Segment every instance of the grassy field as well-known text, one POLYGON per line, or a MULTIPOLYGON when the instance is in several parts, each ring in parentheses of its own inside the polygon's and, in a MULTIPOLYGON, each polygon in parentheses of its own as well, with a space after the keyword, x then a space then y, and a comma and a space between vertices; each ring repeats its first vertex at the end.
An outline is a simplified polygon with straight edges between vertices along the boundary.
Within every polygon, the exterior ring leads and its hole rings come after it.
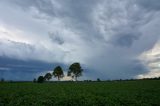
POLYGON ((130 81, 108 82, 63 82, 47 83, 43 83, 41 84, 29 82, 13 83, 0 83, 0 106, 33 106, 31 105, 38 106, 131 106, 160 106, 160 80, 141 80, 139 81, 130 81))

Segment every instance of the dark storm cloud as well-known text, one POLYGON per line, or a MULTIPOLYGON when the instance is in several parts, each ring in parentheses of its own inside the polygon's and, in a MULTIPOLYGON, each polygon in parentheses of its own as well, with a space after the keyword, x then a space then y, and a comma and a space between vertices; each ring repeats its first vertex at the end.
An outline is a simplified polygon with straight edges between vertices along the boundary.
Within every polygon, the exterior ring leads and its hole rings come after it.
POLYGON ((4 56, 2 57, 0 57, 0 78, 5 78, 7 80, 34 80, 32 79, 38 77, 39 73, 45 73, 47 71, 52 71, 55 66, 57 65, 61 65, 62 67, 66 67, 62 64, 55 63, 51 64, 53 63, 48 63, 37 61, 33 61, 27 60, 29 61, 20 60, 8 58, 4 56))

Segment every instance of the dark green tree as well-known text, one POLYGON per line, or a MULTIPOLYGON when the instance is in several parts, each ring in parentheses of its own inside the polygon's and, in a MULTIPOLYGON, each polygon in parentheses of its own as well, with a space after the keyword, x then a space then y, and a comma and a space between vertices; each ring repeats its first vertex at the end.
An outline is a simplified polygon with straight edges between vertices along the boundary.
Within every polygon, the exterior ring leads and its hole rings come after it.
POLYGON ((81 68, 80 63, 72 63, 74 64, 70 65, 68 73, 68 76, 71 76, 73 80, 74 78, 76 82, 77 81, 77 77, 83 76, 82 75, 83 69, 81 68))
POLYGON ((39 76, 37 82, 39 83, 43 83, 44 81, 44 77, 43 76, 39 76))
POLYGON ((53 76, 56 77, 57 77, 58 81, 65 76, 64 75, 62 68, 59 66, 57 66, 53 71, 53 76))
POLYGON ((46 73, 44 77, 44 79, 49 81, 52 77, 52 74, 50 73, 46 73))

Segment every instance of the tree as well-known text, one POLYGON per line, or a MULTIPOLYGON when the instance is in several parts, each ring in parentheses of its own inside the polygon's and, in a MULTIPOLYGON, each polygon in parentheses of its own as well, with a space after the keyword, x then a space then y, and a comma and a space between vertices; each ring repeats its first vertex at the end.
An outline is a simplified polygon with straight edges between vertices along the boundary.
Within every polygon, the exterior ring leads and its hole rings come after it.
POLYGON ((82 75, 83 69, 81 68, 80 63, 72 63, 74 64, 70 65, 68 73, 68 76, 71 76, 73 80, 74 77, 76 82, 77 81, 77 77, 83 76, 82 75))
POLYGON ((58 66, 54 69, 53 74, 53 76, 58 78, 59 81, 61 77, 62 79, 64 76, 62 68, 59 66, 58 66))
POLYGON ((44 81, 44 77, 43 76, 39 76, 37 82, 39 83, 43 83, 44 81))
POLYGON ((49 81, 52 77, 51 73, 46 73, 46 76, 45 74, 44 79, 49 81))

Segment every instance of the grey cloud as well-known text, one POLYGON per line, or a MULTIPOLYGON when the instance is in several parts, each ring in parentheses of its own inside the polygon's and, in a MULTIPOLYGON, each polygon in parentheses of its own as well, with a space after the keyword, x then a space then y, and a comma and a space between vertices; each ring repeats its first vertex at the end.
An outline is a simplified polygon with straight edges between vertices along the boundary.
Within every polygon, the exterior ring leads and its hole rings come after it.
MULTIPOLYGON (((100 70, 98 71, 94 71, 93 73, 98 76, 104 79, 118 79, 125 78, 123 79, 133 78, 138 74, 144 73, 149 70, 145 67, 145 66, 141 61, 137 59, 133 59, 133 56, 136 54, 132 54, 126 50, 126 51, 119 48, 120 47, 114 47, 114 45, 112 49, 112 47, 106 49, 111 49, 109 50, 104 50, 103 54, 100 54, 104 56, 103 57, 95 58, 94 57, 90 60, 89 64, 89 68, 91 68, 91 70, 100 70), (94 61, 95 60, 97 61, 94 61)), ((126 49, 125 47, 124 49, 126 49)))
POLYGON ((64 41, 62 38, 61 39, 58 32, 56 33, 51 33, 50 31, 49 36, 52 41, 57 43, 61 45, 65 42, 64 41))
POLYGON ((150 11, 150 10, 154 10, 152 11, 157 10, 155 11, 160 10, 160 1, 158 0, 136 0, 137 4, 150 11))
POLYGON ((25 11, 29 11, 30 9, 30 7, 32 7, 36 8, 39 12, 40 13, 36 16, 34 17, 36 18, 40 17, 40 14, 44 14, 50 18, 42 17, 40 18, 43 19, 50 22, 51 23, 54 18, 55 17, 59 18, 65 24, 66 28, 71 28, 71 30, 81 31, 82 35, 80 36, 85 36, 85 38, 91 39, 89 38, 91 37, 87 37, 89 34, 89 36, 93 36, 97 38, 98 38, 96 35, 95 30, 91 28, 92 26, 91 17, 90 16, 93 10, 96 5, 97 1, 95 0, 80 1, 71 0, 65 1, 61 1, 61 0, 57 2, 56 0, 36 0, 33 2, 32 0, 24 1, 18 0, 14 0, 17 1, 12 3, 14 3, 20 7, 23 8, 25 8, 25 11), (86 34, 87 32, 87 35, 83 35, 86 34), (56 6, 57 5, 59 6, 56 6), (91 33, 92 32, 94 33, 91 33))
POLYGON ((54 62, 58 62, 61 60, 59 59, 64 59, 65 51, 62 51, 57 48, 49 49, 44 46, 46 45, 39 45, 41 44, 36 45, 28 44, 22 42, 18 42, 7 40, 1 40, 0 49, 1 47, 0 56, 5 56, 11 58, 23 60, 35 60, 49 62, 49 63, 54 62), (50 51, 52 51, 53 49, 54 53, 50 51))
POLYGON ((112 43, 117 46, 131 47, 134 42, 142 37, 142 32, 140 31, 141 27, 152 21, 153 17, 152 16, 153 14, 146 12, 145 9, 141 9, 141 8, 137 6, 137 3, 123 0, 120 5, 120 1, 112 1, 114 2, 104 1, 104 3, 96 10, 95 14, 98 16, 96 16, 98 23, 96 27, 100 27, 99 28, 102 33, 101 36, 102 34, 105 40, 106 38, 106 42, 112 43), (101 14, 98 13, 102 12, 101 13, 101 14), (122 4, 124 5, 121 5, 122 4), (108 11, 109 10, 111 11, 108 11))
POLYGON ((35 1, 31 0, 27 0, 23 1, 19 0, 14 0, 10 1, 6 0, 6 2, 11 3, 15 5, 19 6, 25 10, 25 11, 29 11, 27 10, 31 7, 35 7, 41 11, 45 11, 43 12, 47 14, 48 13, 54 15, 55 15, 53 6, 51 0, 46 0, 48 1, 44 0, 33 0, 35 1), (44 7, 45 5, 45 9, 44 7))
POLYGON ((33 53, 35 49, 34 46, 24 43, 17 42, 8 40, 1 40, 0 48, 1 48, 0 56, 5 56, 9 57, 22 59, 22 60, 26 58, 26 56, 29 57, 31 57, 27 54, 29 53, 33 53))
POLYGON ((118 45, 127 46, 128 46, 128 47, 132 45, 133 41, 137 39, 137 38, 138 37, 129 35, 125 35, 123 36, 118 39, 117 39, 116 43, 117 41, 118 45))
POLYGON ((136 35, 133 35, 133 33, 124 32, 121 34, 122 33, 117 33, 119 34, 113 37, 112 38, 111 43, 112 43, 117 46, 127 47, 131 47, 135 40, 138 40, 140 37, 142 35, 137 33, 136 35))

